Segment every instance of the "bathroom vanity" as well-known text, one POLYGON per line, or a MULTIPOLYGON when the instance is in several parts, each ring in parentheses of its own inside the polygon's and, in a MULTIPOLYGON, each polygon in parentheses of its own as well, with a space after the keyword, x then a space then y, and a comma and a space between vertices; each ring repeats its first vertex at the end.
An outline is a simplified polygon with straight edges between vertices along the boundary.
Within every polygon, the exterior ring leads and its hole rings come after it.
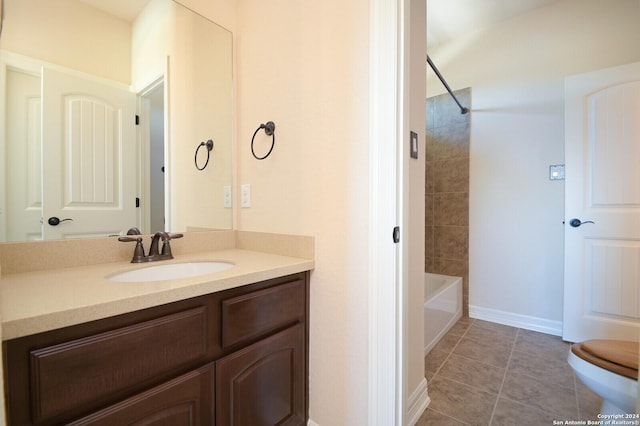
POLYGON ((306 425, 308 414, 309 271, 314 266, 311 260, 235 248, 227 250, 183 256, 182 260, 198 258, 223 258, 234 263, 234 268, 202 277, 151 283, 114 283, 105 278, 114 264, 3 276, 3 341, 6 409, 8 425, 107 425, 124 424, 169 425, 306 425), (59 286, 57 294, 51 294, 48 312, 20 319, 9 307, 8 296, 18 303, 23 292, 43 290, 36 282, 47 277, 55 279, 47 285, 55 289, 57 279, 71 281, 59 286), (94 291, 101 286, 112 286, 111 300, 96 303, 100 293, 94 291), (121 314, 104 316, 118 305, 125 306, 121 314), (62 304, 76 304, 75 309, 61 309, 62 304), (84 280, 88 283, 84 290, 76 285, 84 280), (19 289, 24 285, 33 285, 32 289, 19 289), (51 329, 33 333, 43 326, 51 329), (96 319, 78 321, 93 315, 96 319))

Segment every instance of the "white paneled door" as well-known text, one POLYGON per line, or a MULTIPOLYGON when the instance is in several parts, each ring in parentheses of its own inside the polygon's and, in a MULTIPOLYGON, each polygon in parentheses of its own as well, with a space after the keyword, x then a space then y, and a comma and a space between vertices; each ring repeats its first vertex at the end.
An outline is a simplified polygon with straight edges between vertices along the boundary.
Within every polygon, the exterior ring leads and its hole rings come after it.
POLYGON ((565 203, 565 264, 563 340, 574 342, 594 338, 638 340, 640 312, 640 62, 569 77, 565 81, 565 150, 566 170, 565 203))
POLYGON ((45 68, 43 72, 43 119, 42 123, 43 147, 43 239, 52 239, 107 235, 122 232, 136 224, 135 200, 136 194, 136 168, 135 95, 124 89, 45 68))

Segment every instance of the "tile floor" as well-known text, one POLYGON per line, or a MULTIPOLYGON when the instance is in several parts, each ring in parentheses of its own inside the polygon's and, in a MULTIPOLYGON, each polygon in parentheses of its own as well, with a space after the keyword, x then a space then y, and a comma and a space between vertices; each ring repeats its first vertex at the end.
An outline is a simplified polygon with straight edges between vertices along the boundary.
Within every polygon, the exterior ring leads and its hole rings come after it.
POLYGON ((566 360, 569 345, 559 337, 463 317, 425 357, 425 369, 431 403, 416 426, 501 425, 551 426, 554 420, 582 420, 595 419, 602 401, 576 378, 566 360))

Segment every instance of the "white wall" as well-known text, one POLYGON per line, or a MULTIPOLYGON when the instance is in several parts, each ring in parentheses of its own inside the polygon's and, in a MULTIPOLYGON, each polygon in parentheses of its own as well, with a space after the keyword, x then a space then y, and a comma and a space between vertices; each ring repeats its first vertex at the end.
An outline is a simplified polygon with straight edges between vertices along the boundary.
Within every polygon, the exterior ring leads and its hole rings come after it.
MULTIPOLYGON (((470 310, 472 316, 478 316, 558 334, 561 330, 563 303, 564 186, 562 181, 548 181, 548 166, 564 163, 564 76, 640 60, 640 4, 639 0, 565 0, 502 23, 490 29, 462 36, 450 43, 428 52, 452 88, 472 87, 470 198, 470 310)), ((427 81, 429 96, 444 92, 434 76, 427 81)))
MULTIPOLYGON (((315 239, 316 268, 311 277, 310 359, 310 418, 320 425, 366 425, 368 350, 368 288, 368 150, 368 0, 330 0, 319 2, 237 0, 237 118, 238 184, 252 184, 252 208, 239 210, 238 229, 313 235, 315 239), (254 160, 250 150, 251 135, 259 125, 270 120, 276 123, 276 145, 270 157, 262 161, 254 160)), ((262 131, 255 149, 262 154, 266 140, 262 131)))
POLYGON ((127 84, 131 82, 131 27, 130 23, 102 12, 81 2, 70 0, 58 0, 54 3, 49 0, 4 0, 5 16, 4 26, 0 40, 0 48, 87 73, 127 84), (84 33, 83 37, 77 36, 84 33))

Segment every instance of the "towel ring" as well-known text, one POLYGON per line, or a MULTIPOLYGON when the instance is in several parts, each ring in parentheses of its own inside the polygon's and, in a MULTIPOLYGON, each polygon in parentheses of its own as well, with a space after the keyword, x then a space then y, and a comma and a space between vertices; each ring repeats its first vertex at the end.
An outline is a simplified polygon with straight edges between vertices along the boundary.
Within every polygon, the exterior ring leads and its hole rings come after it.
POLYGON ((275 143, 275 124, 271 121, 269 121, 265 124, 261 124, 256 130, 253 135, 251 143, 251 151, 254 157, 258 160, 263 160, 269 156, 273 150, 275 143), (254 143, 256 135, 260 129, 264 129, 267 136, 272 136, 272 141, 271 146, 267 153, 263 157, 259 157, 255 154, 254 147, 254 143))
POLYGON ((210 157, 210 153, 213 149, 214 143, 210 138, 209 140, 205 142, 201 142, 198 146, 195 152, 195 156, 194 159, 197 170, 201 171, 205 169, 208 164, 210 157), (201 169, 198 165, 198 152, 202 146, 206 146, 207 152, 207 156, 205 164, 204 164, 201 169))

